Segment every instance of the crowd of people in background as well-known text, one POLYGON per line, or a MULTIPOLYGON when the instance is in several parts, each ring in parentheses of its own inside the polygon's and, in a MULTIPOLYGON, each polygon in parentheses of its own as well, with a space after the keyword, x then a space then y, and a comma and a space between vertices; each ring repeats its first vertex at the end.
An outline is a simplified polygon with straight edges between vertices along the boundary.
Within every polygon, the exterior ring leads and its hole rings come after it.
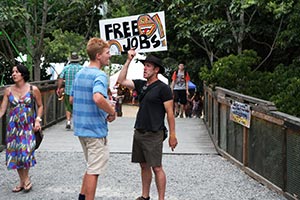
POLYGON ((190 78, 189 74, 185 68, 185 63, 184 61, 180 61, 178 67, 178 69, 173 72, 171 79, 172 80, 171 84, 171 88, 173 92, 174 104, 174 109, 175 117, 184 118, 189 118, 193 117, 196 118, 200 118, 202 115, 202 109, 203 105, 202 98, 199 92, 200 91, 190 90, 189 88, 189 84, 190 78))
MULTIPOLYGON (((195 88, 191 89, 189 86, 190 77, 188 73, 185 69, 185 63, 180 60, 177 71, 176 69, 172 74, 170 86, 173 94, 174 106, 174 111, 175 117, 180 118, 203 118, 203 95, 195 88)), ((129 90, 128 88, 118 85, 117 97, 122 98, 123 103, 139 106, 138 96, 136 90, 129 90)))
MULTIPOLYGON (((181 118, 203 118, 203 102, 204 98, 203 97, 199 91, 190 90, 188 95, 187 98, 187 102, 185 106, 184 113, 181 118)), ((124 90, 120 89, 119 93, 123 94, 118 96, 113 98, 117 101, 117 106, 119 103, 118 99, 120 98, 122 99, 121 103, 123 102, 127 104, 138 106, 139 104, 137 96, 135 94, 134 90, 127 90, 129 89, 124 90)), ((176 108, 174 103, 174 113, 177 118, 180 118, 180 115, 177 113, 176 115, 175 112, 176 108)), ((179 102, 177 105, 177 110, 181 110, 180 109, 181 104, 179 102)), ((120 109, 120 106, 118 106, 118 109, 120 109)))

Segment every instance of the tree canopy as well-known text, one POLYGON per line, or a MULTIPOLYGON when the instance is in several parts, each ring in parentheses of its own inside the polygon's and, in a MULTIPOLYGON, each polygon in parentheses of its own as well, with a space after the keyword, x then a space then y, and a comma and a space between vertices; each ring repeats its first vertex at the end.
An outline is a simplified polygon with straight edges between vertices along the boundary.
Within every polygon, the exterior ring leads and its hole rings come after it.
MULTIPOLYGON (((79 0, 6 0, 0 2, 0 61, 1 69, 0 76, 1 84, 6 84, 10 73, 10 69, 19 53, 27 54, 29 58, 25 64, 32 70, 32 80, 39 80, 45 78, 39 71, 50 62, 65 62, 71 51, 78 51, 81 56, 85 57, 85 44, 90 37, 99 37, 99 19, 121 17, 159 11, 165 11, 168 46, 168 51, 152 53, 161 57, 166 68, 166 76, 170 79, 172 71, 176 68, 180 60, 185 60, 193 82, 200 87, 203 80, 210 84, 217 85, 253 96, 274 101, 281 110, 296 115, 300 115, 292 105, 296 105, 295 100, 287 97, 297 92, 299 81, 299 62, 300 2, 295 0, 166 0, 162 1, 154 0, 93 0, 89 1, 79 0), (41 66, 41 57, 45 57, 45 63, 41 66)), ((126 56, 118 56, 111 59, 115 63, 124 63, 126 56)))

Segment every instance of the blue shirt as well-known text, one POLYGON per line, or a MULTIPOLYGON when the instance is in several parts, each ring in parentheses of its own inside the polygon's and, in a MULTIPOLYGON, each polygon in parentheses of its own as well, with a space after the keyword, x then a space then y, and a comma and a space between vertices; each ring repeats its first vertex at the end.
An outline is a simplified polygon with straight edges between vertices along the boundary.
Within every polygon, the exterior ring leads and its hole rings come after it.
POLYGON ((100 138, 106 137, 108 132, 108 128, 106 119, 108 114, 98 107, 93 100, 93 93, 101 93, 107 99, 108 83, 108 78, 106 74, 102 71, 95 67, 85 67, 76 74, 73 84, 71 92, 71 96, 73 96, 73 110, 74 132, 75 136, 85 137, 100 138))

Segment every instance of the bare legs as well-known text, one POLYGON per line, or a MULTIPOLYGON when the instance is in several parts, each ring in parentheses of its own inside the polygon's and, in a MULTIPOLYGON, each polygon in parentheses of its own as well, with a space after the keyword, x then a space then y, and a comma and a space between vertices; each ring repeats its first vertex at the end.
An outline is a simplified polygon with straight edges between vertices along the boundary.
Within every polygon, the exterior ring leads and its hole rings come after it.
POLYGON ((23 169, 17 169, 17 170, 19 177, 20 181, 19 185, 14 188, 13 191, 14 192, 18 192, 24 189, 26 190, 24 191, 28 191, 30 190, 32 186, 29 176, 29 168, 27 169, 21 168, 23 169))
POLYGON ((177 102, 175 102, 174 105, 175 109, 174 114, 175 112, 175 117, 180 116, 181 118, 185 116, 186 114, 186 105, 180 104, 177 102))
POLYGON ((66 129, 71 129, 71 121, 72 113, 70 111, 66 111, 66 118, 67 120, 66 129))
POLYGON ((142 163, 140 164, 141 168, 141 172, 142 186, 142 196, 147 198, 148 197, 149 197, 151 181, 152 181, 152 172, 150 167, 147 167, 146 163, 142 163))
POLYGON ((164 200, 165 195, 166 183, 166 176, 164 171, 162 167, 162 166, 158 167, 154 167, 153 170, 155 175, 155 179, 156 185, 158 192, 158 199, 160 200, 164 200))
POLYGON ((186 113, 186 105, 180 104, 180 115, 181 117, 185 117, 186 113))
POLYGON ((156 167, 152 167, 152 168, 147 166, 146 163, 142 163, 140 164, 141 168, 142 187, 142 196, 146 198, 149 197, 150 191, 150 187, 152 179, 152 169, 153 171, 155 176, 155 180, 158 193, 158 199, 160 200, 164 200, 166 185, 166 176, 162 166, 156 167))
POLYGON ((98 175, 92 175, 85 173, 84 177, 83 178, 82 186, 81 190, 81 194, 85 195, 85 200, 94 200, 96 191, 97 183, 98 179, 98 175))
POLYGON ((68 122, 69 120, 70 122, 71 118, 72 113, 68 111, 66 111, 66 118, 68 122))

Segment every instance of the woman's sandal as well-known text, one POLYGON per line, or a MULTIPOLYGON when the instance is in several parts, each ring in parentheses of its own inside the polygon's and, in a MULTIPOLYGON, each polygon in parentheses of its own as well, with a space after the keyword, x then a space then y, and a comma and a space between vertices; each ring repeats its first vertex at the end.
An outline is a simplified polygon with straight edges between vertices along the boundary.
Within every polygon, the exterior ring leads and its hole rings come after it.
POLYGON ((21 186, 17 186, 11 191, 16 193, 21 191, 25 188, 21 186))
POLYGON ((145 198, 142 196, 139 197, 135 200, 150 200, 150 197, 145 198))
POLYGON ((25 182, 24 188, 24 192, 29 192, 32 188, 32 184, 30 180, 26 183, 25 182))

